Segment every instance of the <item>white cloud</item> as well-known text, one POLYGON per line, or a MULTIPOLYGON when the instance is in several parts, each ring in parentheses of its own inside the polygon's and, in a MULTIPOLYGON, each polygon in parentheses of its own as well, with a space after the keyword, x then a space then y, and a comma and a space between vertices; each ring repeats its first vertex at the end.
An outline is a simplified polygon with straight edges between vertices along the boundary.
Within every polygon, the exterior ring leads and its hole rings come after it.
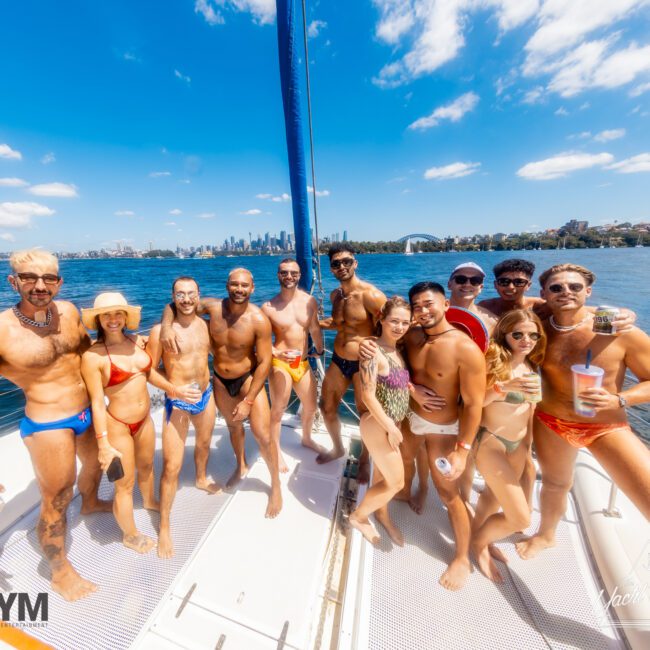
POLYGON ((534 104, 539 103, 543 99, 544 95, 544 88, 541 86, 537 86, 537 87, 525 93, 524 97, 522 101, 527 104, 534 104))
POLYGON ((472 163, 457 162, 441 167, 433 167, 426 170, 423 177, 428 180, 443 180, 464 177, 472 174, 479 170, 481 163, 472 163))
POLYGON ((517 171, 517 175, 528 180, 549 180, 564 177, 574 171, 606 165, 612 162, 614 158, 610 153, 591 154, 576 152, 564 152, 553 157, 539 161, 528 163, 522 167, 517 171))
POLYGON ((210 25, 223 24, 225 20, 219 8, 225 7, 238 12, 245 12, 252 13, 253 21, 261 25, 270 24, 274 21, 275 15, 275 0, 196 0, 195 5, 195 12, 201 14, 210 25))
POLYGON ((45 165, 50 164, 55 162, 56 160, 55 154, 52 152, 48 152, 41 158, 40 162, 45 165))
POLYGON ((22 179, 13 177, 7 177, 3 178, 0 178, 0 187, 24 187, 28 185, 28 183, 22 179))
POLYGON ((14 150, 7 144, 0 144, 0 158, 12 160, 22 160, 22 154, 18 151, 14 150))
POLYGON ((273 195, 269 193, 261 193, 256 195, 256 198, 266 200, 271 199, 273 195))
POLYGON ((171 221, 167 222, 165 222, 165 225, 168 226, 177 226, 177 224, 175 222, 171 221))
POLYGON ((169 211, 169 214, 173 216, 177 216, 182 214, 182 212, 180 209, 176 208, 169 211))
POLYGON ((569 114, 567 110, 563 107, 559 107, 554 113, 555 115, 560 116, 568 116, 569 114))
POLYGON ((643 153, 629 158, 610 165, 606 168, 625 174, 644 172, 650 172, 650 153, 643 153))
POLYGON ((640 84, 633 89, 629 93, 631 97, 636 97, 641 95, 650 90, 650 82, 640 84))
POLYGON ((189 85, 191 83, 191 79, 189 76, 185 75, 178 70, 179 69, 174 69, 174 73, 175 77, 181 80, 189 85))
POLYGON ((283 193, 279 196, 273 196, 270 201, 277 202, 287 202, 291 200, 291 196, 287 193, 283 193))
POLYGON ((568 136, 568 139, 571 140, 582 139, 580 140, 589 139, 593 136, 592 135, 591 131, 583 131, 583 132, 572 134, 568 136))
POLYGON ((27 191, 31 194, 38 196, 62 198, 74 198, 79 196, 75 185, 56 182, 39 184, 29 187, 27 191))
POLYGON ((171 172, 167 171, 157 171, 149 173, 149 177, 153 178, 166 177, 171 176, 171 172))
POLYGON ((139 63, 142 61, 136 55, 131 52, 127 52, 129 51, 123 53, 123 59, 127 61, 139 63))
POLYGON ((216 217, 216 213, 208 212, 204 212, 197 215, 197 218, 202 219, 212 219, 216 217))
POLYGON ((128 217, 135 216, 135 212, 130 210, 121 210, 114 212, 115 217, 116 216, 126 216, 128 217))
POLYGON ((327 22, 320 20, 312 20, 308 27, 308 34, 309 38, 316 38, 320 34, 321 30, 327 27, 327 22))
POLYGON ((3 233, 1 234, 0 235, 0 240, 9 241, 9 242, 13 242, 15 241, 15 237, 10 233, 3 233))
MULTIPOLYGON (((329 190, 325 189, 326 190, 316 190, 316 196, 319 197, 326 197, 331 195, 329 194, 331 194, 329 190)), ((308 185, 307 188, 308 193, 313 193, 313 187, 308 185)))
POLYGON ((190 184, 191 182, 191 180, 189 179, 181 179, 180 178, 179 183, 184 184, 190 184))
POLYGON ((33 202, 6 202, 0 204, 0 227, 19 228, 30 227, 32 218, 51 216, 54 214, 54 210, 40 204, 33 202))
POLYGON ((258 215, 262 213, 262 211, 258 209, 251 209, 244 211, 238 214, 252 216, 258 215))
POLYGON ((469 92, 462 95, 451 103, 436 108, 430 115, 418 119, 409 125, 408 129, 415 130, 424 130, 436 126, 443 120, 448 120, 452 122, 458 122, 467 113, 473 110, 479 102, 479 96, 473 92, 469 92))
POLYGON ((624 137, 626 133, 626 129, 622 128, 617 129, 603 130, 594 136, 594 141, 603 143, 606 142, 624 137))

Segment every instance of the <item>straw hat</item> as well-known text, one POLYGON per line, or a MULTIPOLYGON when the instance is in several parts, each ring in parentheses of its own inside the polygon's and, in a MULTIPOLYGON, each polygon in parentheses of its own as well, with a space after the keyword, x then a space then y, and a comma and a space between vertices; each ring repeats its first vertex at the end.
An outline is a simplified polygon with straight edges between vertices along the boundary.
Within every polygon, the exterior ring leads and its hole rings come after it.
POLYGON ((90 330, 97 330, 95 318, 101 314, 113 311, 123 311, 127 314, 126 325, 127 329, 134 330, 138 328, 140 321, 141 306, 137 306, 129 305, 124 297, 121 293, 113 292, 105 292, 99 294, 95 299, 93 308, 85 308, 81 310, 82 321, 86 328, 90 330))

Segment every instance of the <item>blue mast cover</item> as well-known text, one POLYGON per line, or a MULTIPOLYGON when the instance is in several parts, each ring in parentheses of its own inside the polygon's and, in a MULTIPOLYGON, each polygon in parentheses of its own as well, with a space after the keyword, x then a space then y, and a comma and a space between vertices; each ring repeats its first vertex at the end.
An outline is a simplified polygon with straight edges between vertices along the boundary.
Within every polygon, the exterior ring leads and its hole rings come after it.
POLYGON ((306 168, 302 128, 299 58, 294 23, 295 11, 294 0, 276 0, 279 62, 289 166, 296 252, 296 256, 301 272, 300 288, 309 291, 312 283, 312 250, 309 217, 308 199, 306 183, 306 168))

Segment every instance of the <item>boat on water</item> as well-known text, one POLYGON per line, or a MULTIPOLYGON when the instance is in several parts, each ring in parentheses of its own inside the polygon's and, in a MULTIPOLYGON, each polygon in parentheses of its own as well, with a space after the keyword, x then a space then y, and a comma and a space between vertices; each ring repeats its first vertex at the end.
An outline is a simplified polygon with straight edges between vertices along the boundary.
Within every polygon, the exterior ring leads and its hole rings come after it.
POLYGON ((413 255, 413 252, 411 248, 411 241, 409 237, 406 242, 404 255, 413 255))

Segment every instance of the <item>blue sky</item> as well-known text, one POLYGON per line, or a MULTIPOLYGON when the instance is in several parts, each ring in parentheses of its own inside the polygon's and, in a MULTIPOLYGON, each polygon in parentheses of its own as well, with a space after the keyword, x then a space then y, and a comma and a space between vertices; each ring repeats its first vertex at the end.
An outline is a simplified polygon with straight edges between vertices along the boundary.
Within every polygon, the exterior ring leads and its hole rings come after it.
MULTIPOLYGON (((597 224, 617 220, 649 220, 647 187, 650 174, 650 0, 363 0, 347 1, 307 1, 321 234, 348 230, 351 239, 392 239, 415 231, 440 235, 529 230, 556 226, 573 217, 597 224)), ((221 242, 225 236, 292 230, 273 0, 212 0, 71 2, 24 1, 0 4, 0 84, 0 251, 36 245, 58 250, 81 250, 122 243, 163 248, 221 242)))

